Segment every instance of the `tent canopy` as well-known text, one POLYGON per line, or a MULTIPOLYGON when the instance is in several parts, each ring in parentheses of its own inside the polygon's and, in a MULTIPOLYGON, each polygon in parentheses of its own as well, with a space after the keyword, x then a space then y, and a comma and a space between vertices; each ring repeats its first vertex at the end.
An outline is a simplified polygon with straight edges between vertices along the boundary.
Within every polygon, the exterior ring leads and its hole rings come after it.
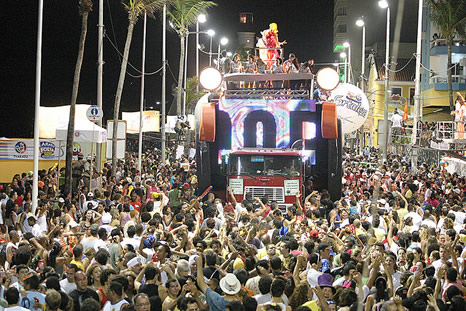
MULTIPOLYGON (((42 138, 54 138, 58 140, 66 140, 69 116, 70 105, 54 107, 45 107, 41 106, 39 113, 40 123, 39 136, 42 138)), ((75 123, 74 142, 90 142, 101 143, 106 142, 107 136, 107 131, 103 128, 91 122, 87 119, 86 112, 90 105, 80 104, 76 106, 75 123)))

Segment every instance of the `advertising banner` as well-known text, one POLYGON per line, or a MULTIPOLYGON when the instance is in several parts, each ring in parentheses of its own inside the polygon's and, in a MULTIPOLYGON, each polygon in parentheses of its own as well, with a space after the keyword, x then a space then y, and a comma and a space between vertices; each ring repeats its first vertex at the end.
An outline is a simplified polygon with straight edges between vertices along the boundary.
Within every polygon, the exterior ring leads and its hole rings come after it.
MULTIPOLYGON (((33 154, 34 144, 33 140, 25 139, 23 140, 19 139, 15 140, 0 140, 0 159, 30 160, 33 160, 33 154)), ((58 160, 60 156, 60 160, 65 160, 65 144, 62 143, 60 150, 60 146, 59 141, 53 140, 40 140, 39 155, 39 160, 58 160)))

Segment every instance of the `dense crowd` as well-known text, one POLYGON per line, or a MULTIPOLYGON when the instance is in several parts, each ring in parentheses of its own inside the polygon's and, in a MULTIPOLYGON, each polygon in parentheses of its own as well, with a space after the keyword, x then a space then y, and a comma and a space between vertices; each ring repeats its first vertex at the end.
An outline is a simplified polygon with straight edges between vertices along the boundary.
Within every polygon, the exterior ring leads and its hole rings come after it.
POLYGON ((166 163, 161 163, 159 151, 144 153, 142 173, 137 171, 137 158, 131 154, 118 164, 118 176, 111 176, 111 166, 105 165, 99 178, 101 187, 89 189, 79 171, 73 192, 68 194, 60 190, 56 168, 39 172, 39 204, 34 212, 31 208, 32 172, 14 176, 12 182, 1 189, 0 308, 15 311, 37 310, 172 311, 247 311, 424 310, 465 310, 465 285, 466 232, 465 228, 466 180, 464 176, 451 175, 441 168, 424 165, 413 168, 400 157, 392 156, 384 165, 374 165, 378 160, 375 152, 367 152, 365 156, 346 154, 341 199, 332 201, 327 190, 318 191, 313 188, 313 180, 306 181, 305 192, 296 194, 296 203, 284 212, 268 196, 257 198, 247 195, 240 203, 230 197, 226 203, 211 193, 201 200, 199 196, 206 189, 198 189, 195 161, 184 157, 177 159, 172 151, 166 163))

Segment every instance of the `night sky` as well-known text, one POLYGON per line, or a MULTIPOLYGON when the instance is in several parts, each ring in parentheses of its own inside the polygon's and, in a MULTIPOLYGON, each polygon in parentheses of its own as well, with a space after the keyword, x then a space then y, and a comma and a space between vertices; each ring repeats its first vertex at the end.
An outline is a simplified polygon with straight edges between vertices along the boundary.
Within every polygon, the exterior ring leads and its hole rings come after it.
MULTIPOLYGON (((215 29, 217 41, 223 35, 231 39, 227 50, 234 52, 234 43, 239 25, 239 12, 254 12, 254 23, 252 31, 258 32, 267 28, 269 23, 274 22, 278 24, 280 41, 287 40, 284 53, 294 52, 301 61, 312 58, 318 63, 335 61, 336 57, 332 52, 333 28, 333 0, 300 0, 296 1, 256 0, 215 0, 218 6, 209 10, 207 23, 202 25, 200 30, 215 29)), ((0 137, 33 137, 35 66, 37 31, 37 1, 28 1, 29 7, 11 5, 8 10, 1 10, 0 15, 2 22, 2 53, 0 75, 0 100, 2 107, 2 122, 0 122, 0 137)), ((44 0, 44 7, 41 106, 69 105, 73 79, 81 26, 81 18, 78 13, 77 0, 44 0)), ((89 14, 88 30, 78 98, 78 103, 96 104, 98 0, 94 0, 94 10, 89 14)), ((104 39, 104 77, 103 104, 105 119, 113 117, 114 96, 120 69, 120 58, 108 39, 104 39)), ((104 22, 107 35, 122 52, 126 37, 127 17, 119 0, 105 0, 104 22)), ((161 66, 161 24, 159 16, 154 20, 148 19, 146 63, 146 72, 153 72, 161 66)), ((135 111, 139 110, 140 86, 140 79, 126 75, 121 111, 135 111)), ((160 101, 161 76, 157 74, 146 77, 146 106, 158 108, 155 102, 160 101)), ((141 64, 142 31, 143 23, 141 19, 135 27, 129 62, 140 70, 141 64)), ((167 37, 167 53, 169 63, 174 75, 178 74, 179 39, 174 32, 168 32, 167 37)), ((195 74, 195 36, 191 34, 188 64, 188 76, 195 74)), ((368 43, 385 40, 382 25, 380 32, 368 29, 368 43)), ((167 82, 167 94, 170 94, 175 81, 168 71, 167 82)), ((201 36, 201 43, 208 47, 208 36, 201 36)), ((201 68, 208 63, 208 58, 204 55, 201 59, 201 68)), ((383 13, 378 12, 371 18, 383 20, 383 13)), ((128 65, 128 72, 134 75, 139 74, 128 65)), ((414 28, 409 35, 403 34, 413 40, 414 28)), ((376 1, 368 1, 374 8, 375 12, 376 1)), ((172 99, 169 95, 167 105, 171 105, 172 99)), ((214 39, 213 45, 216 51, 217 44, 214 39)))

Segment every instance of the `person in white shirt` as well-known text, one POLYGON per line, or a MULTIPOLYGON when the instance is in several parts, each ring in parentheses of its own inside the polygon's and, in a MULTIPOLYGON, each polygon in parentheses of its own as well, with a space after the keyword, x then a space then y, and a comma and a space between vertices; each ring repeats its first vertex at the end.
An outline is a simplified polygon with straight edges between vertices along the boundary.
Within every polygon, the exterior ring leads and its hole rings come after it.
POLYGON ((118 282, 116 281, 112 281, 109 285, 107 292, 107 296, 108 300, 104 306, 102 310, 105 311, 120 311, 123 305, 128 304, 126 300, 122 298, 123 293, 123 289, 122 285, 118 282))
POLYGON ((74 290, 77 288, 75 282, 75 274, 78 268, 75 264, 69 264, 66 268, 66 278, 60 281, 60 284, 61 290, 67 294, 69 294, 74 290))
POLYGON ((409 216, 412 220, 413 225, 412 227, 412 231, 418 231, 423 219, 422 218, 420 215, 415 212, 414 211, 414 206, 410 204, 408 206, 408 213, 404 216, 404 220, 406 220, 409 216))
POLYGON ((4 297, 8 303, 8 308, 3 309, 9 311, 27 311, 30 309, 27 309, 18 305, 20 298, 19 292, 17 288, 15 287, 10 287, 4 292, 4 297))

